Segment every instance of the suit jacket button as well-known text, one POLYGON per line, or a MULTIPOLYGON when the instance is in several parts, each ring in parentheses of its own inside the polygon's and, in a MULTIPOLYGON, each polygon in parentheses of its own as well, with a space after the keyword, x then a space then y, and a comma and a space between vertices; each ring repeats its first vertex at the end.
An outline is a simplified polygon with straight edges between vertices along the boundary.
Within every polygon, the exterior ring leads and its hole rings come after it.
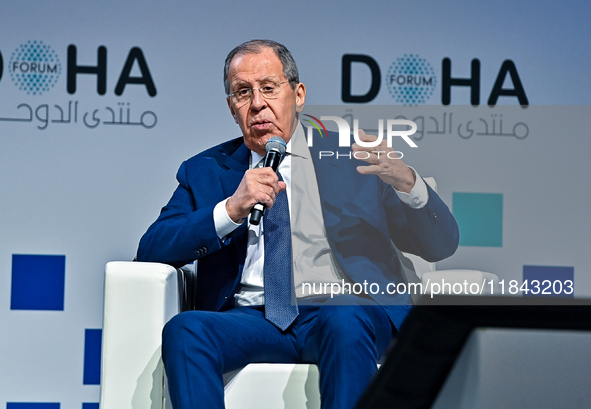
POLYGON ((435 212, 433 215, 433 218, 436 223, 437 221, 438 223, 438 216, 435 212))

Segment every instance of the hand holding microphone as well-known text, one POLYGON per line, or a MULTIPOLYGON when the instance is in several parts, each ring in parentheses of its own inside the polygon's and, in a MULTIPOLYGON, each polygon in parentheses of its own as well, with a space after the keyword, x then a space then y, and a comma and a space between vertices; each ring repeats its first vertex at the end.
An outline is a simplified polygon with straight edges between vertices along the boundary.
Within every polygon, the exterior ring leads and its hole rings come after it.
POLYGON ((234 194, 229 199, 226 203, 226 209, 229 216, 234 222, 239 223, 250 214, 251 214, 251 224, 258 225, 265 209, 272 206, 278 193, 285 188, 284 182, 277 182, 277 178, 276 171, 283 156, 286 150, 286 145, 284 140, 279 137, 273 137, 267 141, 266 147, 267 153, 263 163, 264 167, 252 169, 247 171, 234 194), (254 217, 251 213, 257 213, 254 217))
MULTIPOLYGON (((275 172, 276 172, 283 156, 285 154, 287 147, 285 142, 281 137, 273 136, 266 143, 266 149, 267 153, 264 162, 263 167, 270 167, 275 172)), ((264 213, 266 206, 262 203, 256 203, 251 211, 250 223, 253 225, 259 225, 261 219, 264 213)))

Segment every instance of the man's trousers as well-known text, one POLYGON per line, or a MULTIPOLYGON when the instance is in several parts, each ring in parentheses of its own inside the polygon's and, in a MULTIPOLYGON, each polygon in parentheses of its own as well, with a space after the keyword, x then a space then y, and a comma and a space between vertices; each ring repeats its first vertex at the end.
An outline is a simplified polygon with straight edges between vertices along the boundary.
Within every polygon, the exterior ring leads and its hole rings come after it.
POLYGON ((348 295, 343 295, 333 299, 323 300, 321 304, 299 306, 299 317, 284 333, 264 318, 264 307, 241 307, 222 312, 191 311, 178 314, 164 328, 162 354, 169 383, 170 395, 174 409, 224 408, 224 387, 222 374, 245 366, 250 363, 316 363, 319 369, 320 391, 323 409, 346 409, 353 408, 376 370, 378 360, 389 344, 396 331, 384 309, 372 300, 348 295))

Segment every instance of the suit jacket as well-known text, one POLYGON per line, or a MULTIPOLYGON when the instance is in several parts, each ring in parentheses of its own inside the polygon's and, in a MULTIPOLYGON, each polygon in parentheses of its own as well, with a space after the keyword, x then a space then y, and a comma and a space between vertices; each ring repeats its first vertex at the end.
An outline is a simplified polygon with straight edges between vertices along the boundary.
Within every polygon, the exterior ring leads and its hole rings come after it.
MULTIPOLYGON (((385 308, 394 326, 399 327, 410 308, 411 300, 408 294, 387 294, 387 284, 405 282, 400 263, 392 243, 401 251, 417 254, 428 261, 437 261, 450 256, 457 248, 459 237, 457 225, 453 216, 435 192, 428 187, 429 200, 422 209, 413 209, 400 201, 393 188, 374 175, 361 175, 356 171, 359 161, 341 156, 319 157, 319 151, 338 151, 332 144, 339 140, 336 134, 331 138, 316 139, 316 147, 310 147, 316 173, 328 241, 341 270, 353 282, 379 285, 380 292, 370 296, 385 308)), ((220 311, 234 307, 234 294, 238 288, 246 255, 247 229, 246 221, 228 236, 224 242, 217 237, 213 217, 213 210, 217 203, 234 193, 249 165, 250 152, 240 137, 209 149, 184 162, 177 173, 178 187, 158 218, 149 228, 140 241, 137 257, 139 261, 163 262, 178 267, 198 259, 197 292, 197 309, 220 311)))

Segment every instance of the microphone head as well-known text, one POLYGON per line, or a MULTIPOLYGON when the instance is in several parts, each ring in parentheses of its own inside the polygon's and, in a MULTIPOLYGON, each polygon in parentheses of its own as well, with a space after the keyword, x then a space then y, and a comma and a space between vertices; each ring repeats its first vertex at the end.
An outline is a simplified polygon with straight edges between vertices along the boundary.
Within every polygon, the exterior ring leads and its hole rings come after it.
POLYGON ((274 151, 278 152, 279 154, 283 156, 285 154, 287 147, 286 143, 282 138, 277 136, 272 136, 266 143, 266 149, 267 153, 274 151))

